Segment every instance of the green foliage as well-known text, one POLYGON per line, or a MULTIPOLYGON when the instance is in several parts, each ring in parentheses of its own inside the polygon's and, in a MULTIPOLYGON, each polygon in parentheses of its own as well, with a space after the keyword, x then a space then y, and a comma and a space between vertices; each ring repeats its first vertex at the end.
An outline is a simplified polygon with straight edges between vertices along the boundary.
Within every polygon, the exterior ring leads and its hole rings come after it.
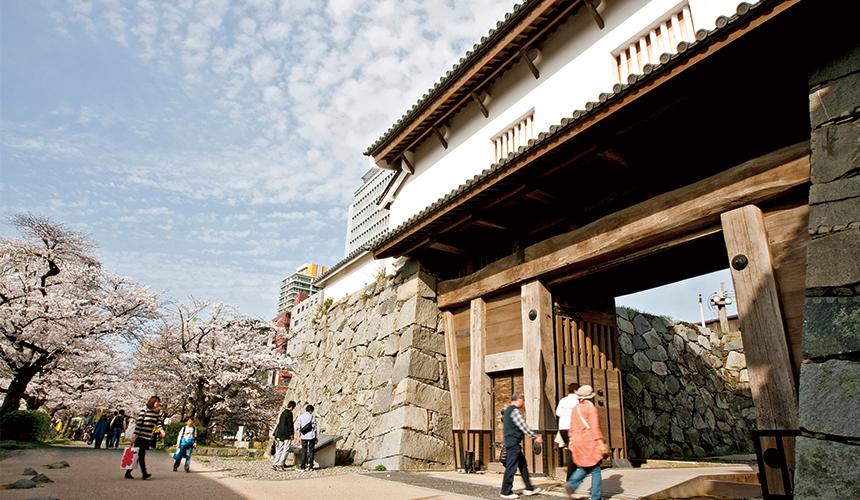
POLYGON ((316 325, 328 312, 333 302, 333 298, 327 298, 321 303, 317 305, 314 316, 311 320, 311 325, 316 325))
POLYGON ((51 417, 41 411, 19 410, 7 413, 0 418, 0 439, 27 442, 43 442, 49 437, 51 426, 51 417))
POLYGON ((380 464, 381 465, 377 465, 374 469, 376 471, 382 472, 387 470, 385 466, 380 464))

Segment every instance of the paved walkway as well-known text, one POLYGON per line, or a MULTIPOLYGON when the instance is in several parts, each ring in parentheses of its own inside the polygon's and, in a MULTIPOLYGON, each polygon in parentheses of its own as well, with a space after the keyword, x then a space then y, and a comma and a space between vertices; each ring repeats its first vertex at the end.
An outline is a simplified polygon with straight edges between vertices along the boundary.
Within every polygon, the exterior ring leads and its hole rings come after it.
MULTIPOLYGON (((75 443, 71 445, 43 450, 25 450, 12 452, 0 464, 0 484, 9 485, 22 478, 23 469, 30 467, 56 481, 26 490, 3 490, 3 500, 25 500, 38 497, 56 498, 60 500, 86 500, 101 499, 148 500, 179 497, 185 500, 271 500, 289 498, 347 498, 351 500, 426 500, 497 499, 503 475, 496 473, 460 474, 453 472, 403 473, 394 471, 375 473, 356 467, 354 473, 288 480, 243 479, 235 477, 238 469, 247 469, 241 462, 232 467, 230 461, 217 461, 208 466, 197 460, 192 460, 192 473, 172 472, 173 459, 169 453, 151 452, 147 454, 148 469, 153 476, 145 482, 139 479, 140 471, 134 470, 135 480, 124 479, 119 464, 122 450, 97 450, 75 443), (46 465, 63 460, 69 462, 72 467, 64 469, 47 469, 46 465)), ((699 475, 737 473, 748 473, 754 469, 747 465, 690 468, 652 469, 611 469, 603 471, 603 495, 614 500, 636 500, 699 475)), ((546 489, 545 493, 530 498, 535 500, 565 498, 559 479, 533 477, 534 486, 546 489)), ((590 478, 576 492, 585 497, 590 487, 590 478)), ((269 460, 252 463, 264 470, 269 470, 269 460)), ((517 477, 514 484, 515 491, 524 488, 521 479, 517 477)))
POLYGON ((63 500, 147 500, 180 498, 184 500, 280 500, 287 498, 343 498, 353 500, 460 500, 471 497, 378 479, 372 475, 349 474, 287 481, 251 481, 230 477, 222 471, 206 469, 198 462, 192 462, 192 473, 172 472, 173 460, 171 454, 152 452, 147 454, 147 465, 152 477, 146 481, 141 481, 139 469, 134 472, 135 480, 124 479, 120 466, 121 450, 100 450, 74 445, 44 450, 24 450, 12 452, 0 464, 0 484, 7 485, 27 476, 20 475, 29 466, 56 482, 24 490, 2 490, 2 500, 24 500, 37 497, 48 497, 63 500), (65 460, 71 467, 63 469, 46 469, 47 464, 65 460))

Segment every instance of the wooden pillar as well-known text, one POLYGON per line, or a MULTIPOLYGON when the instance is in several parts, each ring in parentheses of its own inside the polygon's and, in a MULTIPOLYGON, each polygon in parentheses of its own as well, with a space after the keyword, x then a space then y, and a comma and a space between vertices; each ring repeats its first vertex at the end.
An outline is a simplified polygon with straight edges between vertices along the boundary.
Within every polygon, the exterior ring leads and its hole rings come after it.
POLYGON ((451 398, 453 429, 464 429, 464 423, 461 398, 460 373, 453 313, 449 310, 443 311, 445 341, 446 347, 446 359, 449 387, 451 398))
POLYGON ((553 324, 552 299, 550 291, 540 281, 534 280, 523 285, 521 289, 523 332, 524 366, 523 374, 527 425, 534 429, 555 428, 554 407, 556 399, 555 379, 556 374, 553 338, 553 324))
POLYGON ((730 263, 735 292, 752 395, 756 411, 758 428, 762 430, 785 429, 796 429, 798 425, 798 405, 791 359, 789 354, 768 238, 762 212, 753 204, 721 214, 722 226, 730 263))
POLYGON ((492 407, 490 394, 491 388, 490 378, 485 372, 486 340, 486 303, 481 297, 471 300, 470 322, 471 338, 470 393, 470 430, 492 430, 492 407))

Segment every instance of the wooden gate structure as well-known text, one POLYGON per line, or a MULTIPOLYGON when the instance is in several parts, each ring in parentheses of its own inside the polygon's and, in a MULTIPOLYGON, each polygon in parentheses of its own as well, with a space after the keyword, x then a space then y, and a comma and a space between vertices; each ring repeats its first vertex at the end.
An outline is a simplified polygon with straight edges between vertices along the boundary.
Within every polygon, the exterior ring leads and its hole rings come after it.
MULTIPOLYGON (((828 36, 806 20, 822 16, 813 1, 773 0, 764 8, 739 8, 737 18, 725 19, 716 36, 706 33, 642 75, 635 75, 509 155, 390 232, 371 248, 376 258, 408 256, 437 278, 437 305, 443 311, 454 428, 461 432, 492 432, 494 374, 521 369, 527 422, 533 429, 556 429, 554 410, 568 381, 588 382, 604 392, 604 407, 599 407, 616 457, 627 453, 616 334, 611 311, 565 310, 565 298, 577 290, 589 297, 615 297, 731 267, 758 426, 764 430, 798 429, 797 382, 803 356, 800 343, 805 295, 806 258, 809 241, 810 143, 808 74, 792 59, 828 36)), ((437 154, 448 142, 423 139, 441 137, 440 128, 492 87, 531 47, 539 47, 567 18, 559 18, 559 9, 570 7, 565 16, 582 15, 574 1, 537 1, 528 3, 528 16, 503 28, 505 34, 493 37, 459 71, 368 151, 378 164, 403 165, 437 154)), ((481 120, 493 111, 483 108, 468 119, 481 120)))

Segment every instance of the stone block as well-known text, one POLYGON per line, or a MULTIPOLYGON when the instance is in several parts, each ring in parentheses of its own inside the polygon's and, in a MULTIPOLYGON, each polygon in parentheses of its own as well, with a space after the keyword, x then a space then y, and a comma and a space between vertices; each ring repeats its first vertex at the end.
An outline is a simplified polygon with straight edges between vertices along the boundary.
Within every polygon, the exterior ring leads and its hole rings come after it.
POLYGON ((698 343, 707 351, 711 351, 711 344, 708 338, 709 337, 703 336, 705 335, 700 335, 698 339, 698 343))
POLYGON ((635 394, 640 394, 643 388, 643 387, 639 379, 631 374, 628 373, 625 377, 625 382, 627 387, 635 394))
POLYGON ((746 368, 745 355, 737 352, 738 351, 730 351, 727 357, 726 364, 726 369, 735 371, 740 370, 746 368))
POLYGON ((826 126, 812 131, 811 136, 811 181, 813 185, 827 183, 842 177, 858 168, 856 160, 860 154, 860 119, 855 121, 826 126))
POLYGON ((657 346, 662 344, 662 338, 653 328, 643 334, 643 338, 646 342, 650 348, 654 348, 657 346))
POLYGON ((419 350, 430 353, 446 354, 444 335, 428 328, 413 325, 406 329, 402 334, 400 338, 400 351, 402 352, 409 348, 413 348, 419 350))
POLYGON ((812 89, 809 96, 810 112, 810 120, 812 128, 816 129, 824 123, 850 116, 860 104, 860 72, 828 81, 812 89))
MULTIPOLYGON (((822 227, 829 229, 844 229, 854 223, 860 223, 860 198, 855 197, 847 199, 819 204, 810 206, 809 219, 808 227, 813 232, 822 227)), ((860 176, 855 178, 860 180, 860 176)))
POLYGON ((819 184, 815 184, 810 187, 809 200, 810 205, 814 205, 850 199, 860 197, 860 176, 853 176, 855 177, 841 178, 830 182, 819 184))
POLYGON ((860 498, 860 476, 857 472, 860 468, 860 446, 800 436, 796 441, 796 462, 794 499, 800 500, 839 499, 860 498))
POLYGON ((807 256, 807 288, 826 287, 836 287, 855 284, 860 280, 860 230, 852 229, 827 234, 813 239, 809 244, 807 256))
POLYGON ((396 330, 398 331, 413 324, 430 328, 435 329, 438 321, 438 317, 441 313, 435 302, 419 296, 415 296, 406 301, 397 315, 396 330))
POLYGON ((384 345, 383 354, 387 356, 391 356, 397 354, 400 349, 400 336, 395 334, 387 336, 384 341, 384 345))
POLYGON ((390 314, 395 311, 397 301, 397 297, 390 297, 379 304, 376 308, 376 313, 381 316, 384 316, 390 314))
POLYGON ((635 365, 639 370, 644 371, 650 371, 652 362, 648 358, 643 352, 636 352, 633 357, 633 361, 635 365))
POLYGON ((633 318, 633 324, 635 332, 640 335, 652 329, 650 322, 641 314, 639 314, 633 318))
POLYGON ((392 406, 396 407, 406 403, 422 408, 445 414, 451 414, 451 401, 450 392, 421 382, 413 379, 406 378, 400 381, 395 388, 393 396, 392 406))
POLYGON ((375 416, 370 426, 370 436, 379 436, 397 429, 410 429, 421 432, 428 432, 428 425, 427 410, 408 405, 404 405, 396 408, 386 413, 375 416))
POLYGON ((632 343, 631 336, 627 333, 619 333, 619 346, 623 353, 628 355, 632 354, 635 350, 632 343))
POLYGON ((632 343, 635 350, 647 350, 649 347, 647 343, 642 336, 643 335, 635 334, 632 337, 632 343))
POLYGON ((826 356, 860 352, 860 296, 851 297, 807 297, 804 310, 804 321, 802 337, 802 345, 804 357, 808 359, 818 359, 826 356))
POLYGON ((618 329, 621 331, 632 335, 635 331, 633 324, 625 318, 619 316, 616 318, 617 324, 618 329))
POLYGON ((741 341, 729 341, 731 342, 727 342, 723 345, 723 349, 727 351, 736 351, 741 350, 743 349, 743 345, 741 341))
POLYGON ((377 363, 375 369, 372 374, 372 383, 373 387, 378 387, 387 383, 391 380, 395 362, 393 357, 389 356, 382 356, 377 363))
POLYGON ((406 377, 428 381, 439 381, 441 374, 441 362, 434 357, 429 356, 413 349, 411 349, 398 355, 394 364, 392 375, 393 384, 397 384, 406 377))
POLYGON ((628 316, 629 310, 625 308, 621 307, 616 307, 615 310, 618 317, 623 319, 628 321, 629 317, 628 316))
POLYGON ((436 280, 431 276, 423 272, 419 272, 397 288, 397 301, 402 302, 406 301, 413 297, 418 296, 426 298, 436 298, 436 280))
POLYGON ((855 438, 860 438, 860 376, 860 362, 834 359, 821 363, 801 364, 799 399, 800 427, 812 432, 855 438), (824 407, 828 411, 821 411, 824 407))
POLYGON ((665 363, 657 361, 652 362, 651 370, 656 374, 660 376, 666 376, 668 373, 668 369, 665 363))

